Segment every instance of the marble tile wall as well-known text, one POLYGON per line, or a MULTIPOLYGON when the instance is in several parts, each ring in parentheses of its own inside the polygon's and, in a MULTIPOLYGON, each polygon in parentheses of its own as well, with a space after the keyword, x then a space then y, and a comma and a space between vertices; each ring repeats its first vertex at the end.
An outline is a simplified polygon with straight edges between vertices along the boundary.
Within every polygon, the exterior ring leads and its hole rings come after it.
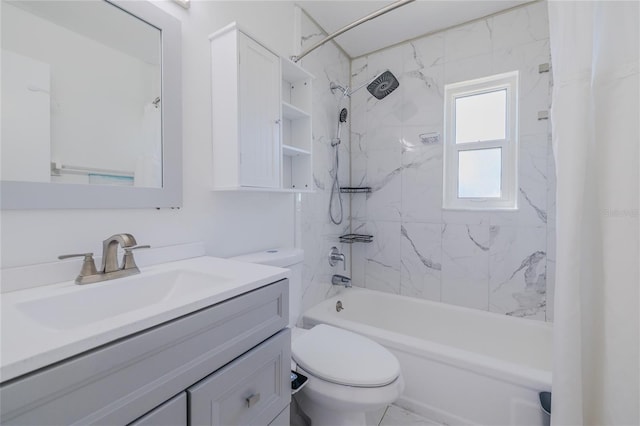
MULTIPOLYGON (((350 209, 349 198, 343 195, 343 222, 339 225, 332 224, 329 217, 329 205, 334 167, 334 149, 331 145, 331 140, 336 137, 339 113, 341 108, 349 106, 348 98, 344 100, 339 92, 333 94, 329 88, 331 80, 347 87, 350 79, 350 58, 339 49, 335 44, 330 42, 317 49, 301 60, 301 65, 315 76, 313 83, 313 127, 313 166, 314 192, 297 195, 295 200, 298 224, 298 244, 305 252, 303 271, 303 310, 308 308, 333 295, 335 290, 331 284, 331 275, 336 274, 349 275, 350 266, 349 245, 339 244, 339 236, 348 233, 350 228, 350 209), (332 246, 336 246, 341 252, 346 254, 347 262, 346 267, 341 263, 332 268, 328 262, 328 254, 332 246)), ((341 186, 348 186, 350 176, 349 145, 350 129, 348 120, 342 126, 341 134, 342 142, 339 146, 339 181, 341 186)), ((301 10, 301 51, 327 35, 301 10)), ((337 206, 337 198, 333 201, 337 206)))
POLYGON ((532 319, 552 321, 552 313, 548 306, 554 284, 555 182, 548 122, 537 120, 537 111, 548 110, 550 102, 549 73, 539 74, 537 65, 550 62, 548 24, 545 3, 535 3, 508 12, 399 45, 352 61, 351 85, 355 87, 380 72, 389 69, 399 78, 400 88, 380 101, 363 90, 351 97, 351 184, 372 186, 371 195, 351 195, 352 231, 375 235, 374 243, 352 245, 352 272, 354 285, 532 319), (515 212, 446 211, 442 209, 443 135, 443 97, 445 84, 506 72, 520 71, 519 137, 519 210, 515 212), (430 143, 425 135, 440 135, 438 143, 430 143))

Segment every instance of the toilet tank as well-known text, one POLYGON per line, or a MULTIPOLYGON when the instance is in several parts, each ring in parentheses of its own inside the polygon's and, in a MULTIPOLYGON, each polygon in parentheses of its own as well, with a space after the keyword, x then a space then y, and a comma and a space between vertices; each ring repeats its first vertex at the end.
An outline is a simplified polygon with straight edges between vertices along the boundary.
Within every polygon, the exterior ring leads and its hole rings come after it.
POLYGON ((279 267, 286 268, 291 270, 289 281, 289 326, 292 327, 296 326, 301 315, 302 303, 302 268, 304 257, 304 250, 290 248, 286 249, 280 248, 246 254, 230 258, 233 260, 279 267))

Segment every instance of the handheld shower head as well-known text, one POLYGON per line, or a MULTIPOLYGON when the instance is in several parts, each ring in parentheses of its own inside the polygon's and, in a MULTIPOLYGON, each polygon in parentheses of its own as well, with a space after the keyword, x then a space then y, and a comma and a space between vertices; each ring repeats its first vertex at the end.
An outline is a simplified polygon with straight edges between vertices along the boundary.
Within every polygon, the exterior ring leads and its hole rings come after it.
POLYGON ((342 108, 339 114, 339 122, 342 123, 346 122, 347 116, 348 116, 348 112, 347 108, 342 108))
POLYGON ((341 136, 341 124, 346 122, 347 120, 348 112, 347 108, 342 108, 339 113, 339 121, 337 129, 336 138, 332 139, 331 145, 335 147, 341 143, 340 134, 341 136))
POLYGON ((387 70, 373 79, 370 84, 367 85, 367 89, 372 95, 378 99, 382 99, 399 87, 399 83, 396 77, 388 70, 387 70))

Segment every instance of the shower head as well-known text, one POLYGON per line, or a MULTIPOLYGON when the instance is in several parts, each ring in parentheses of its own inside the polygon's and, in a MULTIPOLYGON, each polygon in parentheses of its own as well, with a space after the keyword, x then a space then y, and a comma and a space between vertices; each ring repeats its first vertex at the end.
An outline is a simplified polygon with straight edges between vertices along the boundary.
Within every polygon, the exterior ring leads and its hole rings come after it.
POLYGON ((367 89, 372 95, 378 99, 382 99, 399 87, 399 83, 396 77, 388 70, 377 76, 367 85, 367 89))
POLYGON ((338 90, 341 92, 343 97, 349 97, 356 92, 366 86, 368 91, 379 100, 382 99, 399 87, 399 83, 396 77, 388 70, 387 70, 372 79, 359 86, 354 89, 347 87, 346 88, 334 82, 330 82, 330 89, 332 93, 338 90))
POLYGON ((342 108, 339 114, 339 122, 342 123, 346 122, 347 116, 348 116, 348 112, 347 108, 342 108))

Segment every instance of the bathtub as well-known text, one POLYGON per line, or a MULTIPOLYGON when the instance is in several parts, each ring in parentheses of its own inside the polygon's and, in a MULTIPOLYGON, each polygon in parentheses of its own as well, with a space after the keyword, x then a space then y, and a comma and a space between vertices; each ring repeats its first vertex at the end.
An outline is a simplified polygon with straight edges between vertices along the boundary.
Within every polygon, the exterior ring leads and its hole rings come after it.
POLYGON ((543 425, 548 423, 548 418, 539 407, 538 392, 551 390, 552 326, 546 323, 358 288, 349 288, 341 291, 338 295, 311 308, 303 314, 302 324, 307 329, 320 323, 330 324, 365 335, 386 347, 399 358, 406 385, 405 392, 395 404, 442 424, 525 425, 543 425), (343 308, 339 313, 336 309, 336 301, 341 301, 343 308))

